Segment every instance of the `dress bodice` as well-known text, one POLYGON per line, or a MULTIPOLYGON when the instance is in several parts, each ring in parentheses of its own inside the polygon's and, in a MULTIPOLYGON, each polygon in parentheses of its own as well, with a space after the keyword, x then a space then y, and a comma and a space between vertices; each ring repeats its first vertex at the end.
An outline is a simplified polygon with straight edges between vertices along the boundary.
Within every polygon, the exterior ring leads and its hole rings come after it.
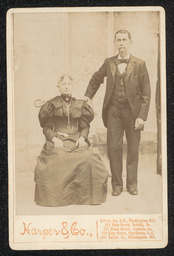
POLYGON ((62 100, 61 96, 57 96, 44 104, 41 108, 39 114, 39 119, 41 127, 45 130, 49 129, 53 131, 53 132, 57 132, 58 131, 70 134, 78 132, 82 133, 84 137, 88 137, 87 136, 89 132, 89 125, 92 120, 93 120, 94 116, 94 114, 92 108, 85 102, 81 100, 76 100, 75 98, 71 98, 71 100, 69 104, 68 104, 62 100))

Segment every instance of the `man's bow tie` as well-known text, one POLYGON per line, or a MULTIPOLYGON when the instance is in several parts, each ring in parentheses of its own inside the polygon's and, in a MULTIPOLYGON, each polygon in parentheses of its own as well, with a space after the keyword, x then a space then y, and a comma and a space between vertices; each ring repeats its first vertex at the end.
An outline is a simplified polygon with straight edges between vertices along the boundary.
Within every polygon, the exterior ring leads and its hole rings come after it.
POLYGON ((130 59, 116 59, 116 63, 117 65, 122 63, 126 63, 127 64, 129 60, 130 59))

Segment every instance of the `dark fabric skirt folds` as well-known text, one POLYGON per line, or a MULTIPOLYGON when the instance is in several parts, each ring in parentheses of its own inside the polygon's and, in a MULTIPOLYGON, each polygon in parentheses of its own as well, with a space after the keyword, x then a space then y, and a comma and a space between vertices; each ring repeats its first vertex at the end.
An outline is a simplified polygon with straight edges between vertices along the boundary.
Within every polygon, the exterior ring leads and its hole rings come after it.
POLYGON ((51 206, 55 207, 57 206, 76 205, 96 205, 105 202, 107 193, 107 185, 108 173, 106 169, 101 160, 99 155, 90 152, 89 148, 84 147, 76 150, 70 153, 68 151, 68 147, 64 148, 55 148, 51 142, 46 142, 41 153, 37 160, 37 164, 35 170, 35 180, 36 184, 35 193, 35 201, 37 205, 47 206, 51 206))

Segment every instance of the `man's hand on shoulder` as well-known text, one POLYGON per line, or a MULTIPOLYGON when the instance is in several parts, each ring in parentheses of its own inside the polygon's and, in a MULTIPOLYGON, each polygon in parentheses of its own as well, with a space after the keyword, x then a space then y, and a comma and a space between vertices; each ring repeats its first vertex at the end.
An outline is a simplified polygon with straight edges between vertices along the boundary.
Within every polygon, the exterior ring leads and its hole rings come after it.
POLYGON ((83 100, 89 104, 91 107, 92 105, 92 101, 89 97, 85 96, 84 95, 83 100))

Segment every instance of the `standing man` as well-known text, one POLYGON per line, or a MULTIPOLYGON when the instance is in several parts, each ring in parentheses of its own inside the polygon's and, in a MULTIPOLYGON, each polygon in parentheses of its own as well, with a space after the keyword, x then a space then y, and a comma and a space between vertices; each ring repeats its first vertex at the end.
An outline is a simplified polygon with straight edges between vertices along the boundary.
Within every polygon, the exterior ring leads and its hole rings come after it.
POLYGON ((146 121, 150 103, 150 85, 148 72, 144 61, 135 57, 130 54, 130 47, 132 42, 130 33, 126 30, 118 30, 115 35, 115 44, 118 49, 119 53, 118 55, 106 59, 104 63, 97 72, 94 73, 90 81, 85 94, 85 100, 89 100, 93 98, 99 87, 103 83, 105 75, 107 79, 106 91, 104 99, 102 115, 104 124, 107 129, 107 144, 108 154, 112 176, 112 196, 119 196, 123 189, 122 170, 123 148, 123 135, 125 130, 127 142, 127 161, 126 166, 127 174, 126 187, 128 192, 132 195, 138 195, 137 184, 138 158, 140 137, 140 133, 144 126, 144 122, 146 121))

